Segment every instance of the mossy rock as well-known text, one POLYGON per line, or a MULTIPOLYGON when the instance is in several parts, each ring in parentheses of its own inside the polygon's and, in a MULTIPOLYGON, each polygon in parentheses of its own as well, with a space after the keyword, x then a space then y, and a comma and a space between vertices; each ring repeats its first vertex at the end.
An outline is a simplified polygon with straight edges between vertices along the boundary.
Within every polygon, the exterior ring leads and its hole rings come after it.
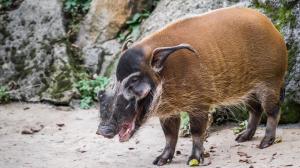
MULTIPOLYGON (((227 109, 220 109, 216 110, 213 115, 215 124, 219 125, 228 121, 239 122, 246 120, 247 120, 249 115, 247 109, 246 111, 245 107, 239 107, 241 108, 227 109)), ((288 98, 287 98, 281 107, 281 116, 279 122, 279 124, 284 124, 295 123, 300 122, 300 105, 293 101, 288 98)), ((266 123, 267 119, 266 115, 264 112, 261 121, 261 123, 266 123)))
POLYGON ((288 99, 286 99, 286 101, 282 104, 281 109, 281 114, 280 123, 283 124, 292 123, 296 123, 300 121, 300 104, 298 104, 292 100, 288 99))

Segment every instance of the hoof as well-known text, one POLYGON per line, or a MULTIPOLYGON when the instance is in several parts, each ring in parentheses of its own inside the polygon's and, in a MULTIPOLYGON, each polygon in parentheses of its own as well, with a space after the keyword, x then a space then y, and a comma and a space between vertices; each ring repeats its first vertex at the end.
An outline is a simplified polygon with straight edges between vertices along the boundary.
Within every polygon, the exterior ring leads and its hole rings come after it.
POLYGON ((274 143, 275 139, 275 137, 264 137, 261 142, 259 146, 257 147, 261 149, 266 148, 270 146, 274 143))

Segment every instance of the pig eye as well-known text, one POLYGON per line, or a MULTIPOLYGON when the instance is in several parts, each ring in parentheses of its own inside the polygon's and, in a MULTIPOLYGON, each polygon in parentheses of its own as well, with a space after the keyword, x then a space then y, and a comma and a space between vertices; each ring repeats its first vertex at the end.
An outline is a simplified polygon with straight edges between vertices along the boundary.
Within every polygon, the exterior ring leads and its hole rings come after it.
POLYGON ((139 81, 139 77, 137 76, 135 76, 130 79, 130 83, 128 83, 128 89, 131 90, 132 90, 132 89, 139 81))
POLYGON ((131 82, 134 83, 138 81, 139 79, 139 77, 138 76, 134 76, 133 78, 132 76, 131 82))

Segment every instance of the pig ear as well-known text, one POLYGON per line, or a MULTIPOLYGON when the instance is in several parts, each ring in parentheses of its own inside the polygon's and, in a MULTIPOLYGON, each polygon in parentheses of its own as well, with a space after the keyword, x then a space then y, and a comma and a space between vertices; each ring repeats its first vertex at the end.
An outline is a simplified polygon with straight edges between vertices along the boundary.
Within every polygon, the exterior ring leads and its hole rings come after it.
POLYGON ((122 52, 128 49, 128 45, 129 43, 133 43, 132 39, 130 39, 126 40, 123 44, 121 52, 122 50, 122 52))
POLYGON ((161 47, 154 49, 152 53, 151 66, 155 72, 159 72, 163 69, 163 65, 164 63, 171 54, 181 49, 186 49, 194 53, 196 53, 196 51, 192 46, 188 44, 183 43, 176 46, 166 47, 161 47))

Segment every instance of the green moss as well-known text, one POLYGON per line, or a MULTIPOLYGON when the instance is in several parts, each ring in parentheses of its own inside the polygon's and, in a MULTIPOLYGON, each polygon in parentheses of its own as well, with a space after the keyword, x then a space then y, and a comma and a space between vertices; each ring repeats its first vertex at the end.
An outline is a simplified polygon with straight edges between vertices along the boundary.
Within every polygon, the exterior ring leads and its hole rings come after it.
MULTIPOLYGON (((45 69, 45 75, 41 78, 44 80, 41 80, 42 82, 45 86, 40 90, 39 95, 42 96, 44 92, 45 93, 49 94, 51 99, 59 99, 63 97, 64 97, 64 91, 68 91, 73 89, 73 84, 74 80, 72 66, 71 66, 62 60, 61 59, 63 65, 58 65, 54 62, 50 63, 50 67, 47 69, 45 69)), ((53 52, 53 47, 55 44, 66 43, 66 38, 60 38, 62 39, 58 39, 54 40, 48 42, 50 43, 41 43, 41 49, 45 51, 45 53, 49 55, 53 52)), ((33 50, 30 52, 30 56, 35 57, 35 52, 37 51, 33 50)))
MULTIPOLYGON (((53 73, 55 73, 50 76, 51 80, 49 84, 48 92, 51 96, 53 98, 58 99, 64 96, 63 94, 65 91, 72 90, 73 86, 73 80, 72 73, 68 65, 65 64, 64 66, 59 69, 56 69, 56 67, 52 67, 53 73)), ((51 65, 54 66, 56 65, 51 65)))
POLYGON ((20 46, 19 44, 18 50, 24 50, 22 49, 26 48, 26 46, 28 46, 30 42, 29 40, 23 40, 22 44, 20 46))
MULTIPOLYGON (((290 73, 292 69, 296 63, 296 55, 298 52, 298 48, 296 44, 290 44, 292 45, 288 45, 289 50, 288 51, 288 74, 290 74, 290 73)), ((290 75, 287 75, 287 79, 289 80, 291 76, 290 75)))
POLYGON ((10 98, 10 96, 6 87, 4 86, 0 86, 0 104, 6 103, 9 102, 10 98))
POLYGON ((29 55, 32 60, 36 57, 36 49, 34 47, 32 50, 31 48, 29 55))
POLYGON ((295 123, 300 121, 300 104, 298 104, 292 100, 288 99, 286 99, 286 100, 281 107, 281 114, 280 123, 284 124, 289 123, 295 123))
POLYGON ((68 33, 68 37, 67 37, 70 42, 75 42, 77 38, 77 35, 80 29, 80 24, 86 14, 87 13, 90 6, 91 0, 64 0, 63 3, 64 6, 63 9, 65 20, 65 24, 66 30, 68 33))
POLYGON ((187 112, 181 112, 180 115, 180 136, 182 137, 186 137, 190 136, 190 120, 189 116, 187 112))
POLYGON ((73 47, 71 43, 66 39, 65 43, 67 47, 67 51, 70 68, 71 70, 74 74, 75 80, 77 81, 81 80, 83 76, 87 76, 87 72, 83 65, 84 64, 84 60, 82 56, 82 52, 79 48, 73 47), (84 74, 86 75, 81 75, 84 74))
POLYGON ((112 61, 108 66, 105 71, 104 76, 108 77, 111 76, 112 73, 115 67, 115 63, 116 65, 115 61, 112 61))
MULTIPOLYGON (((240 106, 239 108, 231 107, 232 108, 221 109, 217 109, 213 114, 214 123, 218 125, 220 125, 228 121, 239 122, 247 120, 249 115, 246 106, 240 106)), ((288 98, 287 98, 281 107, 281 117, 279 122, 280 124, 295 123, 300 121, 300 105, 293 101, 288 98)), ((266 123, 267 119, 267 117, 265 113, 263 113, 261 121, 261 123, 266 123)))
POLYGON ((16 9, 22 2, 24 0, 0 0, 0 14, 4 12, 5 11, 16 9))
POLYGON ((11 47, 11 54, 10 52, 12 58, 13 57, 16 55, 16 48, 15 47, 11 47))
POLYGON ((1 45, 4 45, 5 44, 5 40, 6 38, 11 37, 11 35, 9 31, 7 30, 5 26, 7 25, 4 25, 8 23, 3 23, 1 24, 0 25, 0 33, 2 34, 3 38, 0 42, 1 45))
POLYGON ((253 7, 260 9, 262 9, 267 16, 272 19, 273 22, 276 28, 280 31, 281 31, 284 26, 288 26, 288 25, 292 28, 294 28, 296 25, 296 17, 292 12, 293 5, 291 5, 282 1, 278 8, 273 7, 270 5, 266 3, 261 3, 257 0, 254 0, 253 3, 253 7))

